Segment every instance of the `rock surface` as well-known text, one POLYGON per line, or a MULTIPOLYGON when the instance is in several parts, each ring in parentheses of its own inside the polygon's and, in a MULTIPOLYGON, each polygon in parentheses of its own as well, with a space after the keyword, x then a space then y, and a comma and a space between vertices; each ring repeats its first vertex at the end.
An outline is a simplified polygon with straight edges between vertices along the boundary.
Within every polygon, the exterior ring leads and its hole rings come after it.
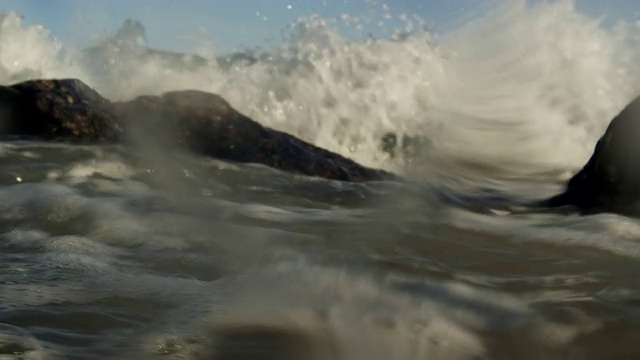
POLYGON ((624 214, 640 214, 640 98, 637 98, 612 120, 605 133, 599 140, 591 157, 585 166, 568 182, 566 191, 544 202, 543 205, 553 207, 572 205, 578 207, 583 213, 606 212, 614 212, 624 214))
POLYGON ((133 123, 137 120, 137 133, 161 133, 156 135, 162 137, 162 133, 171 134, 169 141, 174 141, 197 153, 217 158, 240 162, 259 163, 290 172, 339 180, 357 181, 391 179, 392 175, 383 171, 366 168, 348 159, 312 145, 285 133, 264 127, 235 110, 223 99, 217 95, 199 91, 188 90, 168 93, 161 96, 144 96, 129 102, 113 104, 119 117, 133 123))
POLYGON ((348 181, 361 181, 393 179, 395 175, 382 171, 364 167, 346 158, 315 146, 282 132, 265 127, 237 111, 218 95, 193 90, 172 92, 159 96, 142 96, 128 102, 112 103, 79 80, 68 79, 64 80, 34 80, 10 86, 0 86, 0 134, 7 135, 33 136, 49 140, 90 143, 138 142, 150 137, 159 142, 184 147, 196 153, 229 161, 258 163, 294 173, 348 181))
POLYGON ((37 80, 24 82, 8 87, 0 86, 0 134, 7 135, 13 135, 36 136, 51 140, 60 140, 76 142, 89 142, 102 143, 118 141, 123 131, 112 110, 111 103, 81 81, 80 80, 37 80))

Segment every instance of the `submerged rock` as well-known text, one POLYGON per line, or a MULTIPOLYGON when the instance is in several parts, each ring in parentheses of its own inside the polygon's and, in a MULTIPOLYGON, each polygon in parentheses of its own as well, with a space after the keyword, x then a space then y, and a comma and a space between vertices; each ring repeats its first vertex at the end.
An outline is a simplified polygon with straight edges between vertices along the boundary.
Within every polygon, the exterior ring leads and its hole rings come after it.
POLYGON ((612 120, 605 133, 599 140, 591 157, 585 166, 574 176, 570 179, 564 192, 545 201, 543 205, 554 207, 569 205, 576 206, 586 213, 601 212, 614 212, 624 214, 640 214, 640 98, 637 98, 612 120))
POLYGON ((393 179, 393 174, 364 167, 346 158, 315 146, 288 134, 265 127, 237 111, 218 95, 193 90, 172 92, 159 96, 143 96, 128 102, 112 103, 78 80, 35 80, 6 87, 0 86, 0 134, 32 136, 50 140, 91 143, 122 142, 131 143, 153 141, 161 144, 182 146, 196 153, 225 160, 262 164, 290 172, 339 180, 359 181, 393 179))

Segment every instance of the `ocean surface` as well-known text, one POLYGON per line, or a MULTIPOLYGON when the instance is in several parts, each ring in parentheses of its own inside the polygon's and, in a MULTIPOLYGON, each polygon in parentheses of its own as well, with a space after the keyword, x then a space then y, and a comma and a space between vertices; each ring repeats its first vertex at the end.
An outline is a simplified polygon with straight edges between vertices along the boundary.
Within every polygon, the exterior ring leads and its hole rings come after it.
POLYGON ((567 1, 533 5, 512 1, 444 35, 415 30, 389 39, 347 40, 325 19, 310 15, 292 26, 292 35, 282 46, 235 61, 187 56, 146 56, 142 37, 102 39, 102 51, 90 53, 53 39, 44 28, 23 26, 17 13, 0 16, 0 84, 38 78, 78 77, 114 101, 179 89, 198 89, 218 93, 239 110, 263 124, 287 132, 364 164, 401 174, 406 181, 345 183, 291 174, 253 164, 237 164, 197 156, 150 141, 148 147, 81 146, 10 139, 0 141, 0 359, 631 359, 640 357, 640 219, 611 214, 585 215, 530 211, 526 204, 561 191, 566 180, 583 166, 608 123, 640 90, 640 25, 625 23, 605 28, 599 19, 580 13, 567 1), (390 133, 421 138, 419 149, 390 153, 380 149, 381 138, 390 133))

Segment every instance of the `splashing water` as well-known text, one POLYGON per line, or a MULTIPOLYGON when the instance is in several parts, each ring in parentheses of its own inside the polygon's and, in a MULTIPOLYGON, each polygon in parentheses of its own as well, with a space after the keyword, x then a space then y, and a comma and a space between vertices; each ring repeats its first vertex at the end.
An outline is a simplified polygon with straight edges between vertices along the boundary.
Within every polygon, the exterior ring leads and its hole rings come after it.
MULTIPOLYGON (((132 19, 116 34, 82 50, 56 40, 41 26, 23 26, 19 14, 0 15, 0 84, 37 78, 78 77, 114 101, 179 89, 198 89, 222 94, 236 108, 264 124, 295 135, 368 165, 400 172, 419 181, 352 184, 295 176, 252 164, 235 164, 168 151, 23 141, 0 143, 0 355, 36 358, 206 358, 229 359, 252 355, 259 358, 350 359, 602 358, 637 353, 639 286, 635 274, 640 256, 640 221, 610 214, 583 217, 548 214, 497 214, 484 211, 492 205, 476 194, 493 185, 512 204, 535 197, 582 166, 608 122, 640 89, 640 26, 623 23, 610 29, 576 9, 572 1, 543 2, 503 1, 501 5, 442 35, 425 30, 421 20, 401 15, 406 27, 389 38, 359 38, 344 34, 359 27, 369 14, 353 14, 330 20, 313 14, 296 20, 285 43, 272 49, 225 56, 179 54, 148 49, 143 25, 132 19), (381 138, 399 146, 394 154, 381 148, 381 138)), ((389 6, 370 21, 393 21, 389 6)))
POLYGON ((461 163, 501 170, 513 177, 552 173, 565 176, 583 163, 611 117, 639 91, 638 44, 640 29, 634 25, 622 25, 612 29, 602 28, 599 20, 577 12, 571 0, 527 6, 526 1, 511 1, 456 30, 441 36, 418 30, 397 40, 387 39, 346 40, 331 26, 334 22, 314 16, 300 18, 292 27, 291 36, 285 44, 260 55, 255 62, 237 62, 226 68, 219 67, 215 58, 203 59, 185 55, 160 53, 140 57, 146 49, 140 29, 132 34, 121 33, 101 45, 106 49, 86 63, 79 52, 52 39, 42 27, 23 27, 17 13, 1 17, 0 81, 7 83, 40 77, 80 77, 108 97, 118 101, 142 94, 156 94, 170 90, 192 88, 219 93, 239 109, 266 125, 291 133, 320 146, 353 158, 366 165, 416 173, 445 164, 461 163), (431 147, 420 161, 404 161, 380 151, 380 138, 389 132, 428 138, 431 147))

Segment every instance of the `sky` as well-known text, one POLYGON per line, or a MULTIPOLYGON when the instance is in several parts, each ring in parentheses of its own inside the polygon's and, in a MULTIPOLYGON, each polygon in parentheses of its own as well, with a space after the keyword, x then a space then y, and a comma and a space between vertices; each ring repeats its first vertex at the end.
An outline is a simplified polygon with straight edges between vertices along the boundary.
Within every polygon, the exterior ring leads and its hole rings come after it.
MULTIPOLYGON (((259 46, 263 49, 278 45, 287 34, 287 30, 297 18, 315 13, 325 19, 335 18, 345 14, 359 17, 362 31, 353 26, 346 28, 347 36, 366 36, 369 32, 378 37, 404 25, 385 18, 386 13, 395 16, 404 13, 410 16, 416 15, 426 20, 426 26, 433 31, 443 33, 471 19, 500 0, 390 0, 386 2, 378 0, 107 0, 0 0, 0 12, 15 11, 23 15, 25 25, 42 25, 49 30, 51 35, 66 44, 73 44, 79 47, 87 47, 95 44, 96 39, 115 33, 121 24, 129 18, 141 21, 147 29, 147 39, 150 47, 174 51, 192 51, 205 43, 210 44, 217 55, 259 46)), ((620 20, 640 21, 640 0, 575 0, 577 8, 592 15, 605 17, 605 24, 612 24, 620 20)), ((543 0, 528 0, 532 2, 543 0)))

